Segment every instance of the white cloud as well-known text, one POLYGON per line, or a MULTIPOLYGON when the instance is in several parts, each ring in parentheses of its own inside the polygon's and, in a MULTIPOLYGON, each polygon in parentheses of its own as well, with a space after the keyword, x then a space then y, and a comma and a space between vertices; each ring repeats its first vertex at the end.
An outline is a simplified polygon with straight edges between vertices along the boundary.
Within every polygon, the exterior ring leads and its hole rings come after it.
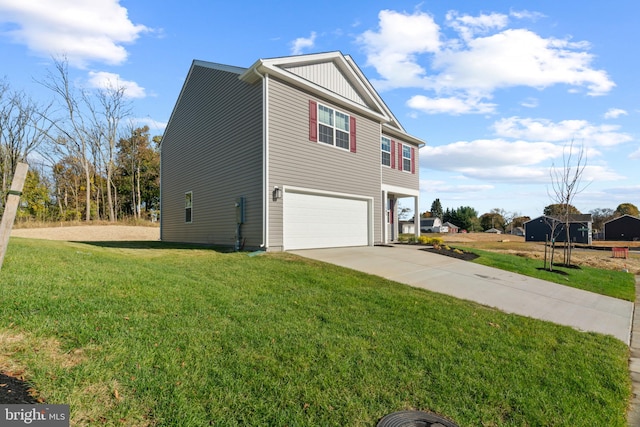
POLYGON ((606 119, 614 119, 619 117, 623 115, 628 115, 628 113, 626 110, 615 108, 610 108, 604 115, 605 120, 606 119))
POLYGON ((140 86, 135 82, 131 81, 123 80, 118 74, 106 72, 96 72, 90 71, 88 82, 91 87, 101 89, 111 89, 124 88, 124 95, 128 98, 142 98, 146 97, 146 92, 144 88, 140 86))
POLYGON ((639 149, 629 155, 628 157, 633 160, 640 160, 640 147, 639 149))
MULTIPOLYGON (((491 99, 497 89, 522 86, 541 89, 560 84, 567 85, 571 91, 584 91, 593 96, 607 94, 615 85, 606 72, 592 67, 594 55, 588 52, 589 42, 575 42, 570 39, 545 38, 527 29, 509 27, 509 16, 497 13, 483 14, 476 16, 462 15, 456 11, 448 12, 446 24, 457 32, 457 37, 447 38, 432 16, 420 11, 410 14, 389 10, 379 12, 379 28, 361 33, 358 42, 363 46, 367 56, 367 65, 375 67, 381 79, 372 81, 379 90, 395 88, 414 88, 429 91, 432 95, 417 99, 424 103, 430 102, 427 112, 437 112, 439 104, 445 113, 460 114, 465 109, 451 106, 453 100, 463 104, 465 100, 474 99, 479 106, 484 99, 491 99)), ((533 19, 542 16, 531 12, 510 12, 513 17, 533 19)), ((477 109, 469 108, 465 112, 478 113, 477 109)))
POLYGON ((56 55, 65 55, 71 64, 80 67, 85 67, 88 62, 96 61, 114 65, 123 63, 127 59, 128 53, 123 45, 134 42, 141 34, 151 30, 143 25, 134 24, 129 20, 127 9, 121 6, 118 0, 94 0, 90 2, 83 0, 49 0, 42 2, 23 0, 0 0, 0 21, 16 25, 5 32, 16 43, 24 44, 32 51, 39 55, 47 56, 56 55))
POLYGON ((527 10, 515 11, 511 10, 513 11, 510 11, 510 16, 515 18, 518 19, 527 19, 533 21, 537 21, 538 19, 546 17, 545 15, 539 12, 532 12, 527 10))
POLYGON ((415 95, 407 101, 407 105, 411 108, 421 111, 428 114, 445 113, 455 115, 473 113, 481 114, 494 112, 496 105, 482 102, 478 99, 468 98, 458 98, 452 97, 444 98, 431 98, 421 95, 415 95))
POLYGON ((594 146, 612 146, 632 141, 632 137, 625 133, 619 132, 620 126, 614 125, 595 125, 585 120, 564 120, 556 123, 546 119, 538 119, 514 117, 499 119, 494 123, 493 128, 497 136, 502 137, 532 141, 570 142, 572 139, 577 145, 594 146))
POLYGON ((495 29, 501 29, 506 27, 508 23, 508 16, 503 14, 494 13, 488 14, 482 14, 478 16, 461 15, 456 11, 449 11, 446 16, 447 24, 458 32, 464 40, 470 40, 475 34, 483 34, 495 29))
POLYGON ((527 172, 523 171, 521 167, 535 165, 562 155, 562 147, 546 142, 533 142, 519 141, 511 142, 499 139, 487 140, 461 141, 441 146, 426 146, 420 151, 421 166, 431 169, 462 172, 467 176, 472 175, 477 177, 481 170, 486 171, 489 177, 493 174, 511 175, 515 177, 526 176, 527 172))
POLYGON ((302 53, 306 49, 311 48, 314 46, 317 35, 316 32, 311 32, 310 37, 306 38, 301 37, 294 40, 291 44, 292 45, 291 52, 294 55, 298 55, 302 53))
POLYGON ((150 130, 155 130, 158 132, 162 133, 166 127, 168 123, 163 121, 157 121, 149 117, 140 117, 132 119, 132 123, 137 127, 142 126, 148 126, 150 130))
POLYGON ((367 65, 374 66, 383 79, 378 87, 383 88, 388 83, 388 87, 406 87, 419 86, 426 73, 425 69, 418 63, 416 55, 431 52, 437 52, 440 48, 440 28, 435 22, 432 16, 418 11, 413 14, 404 13, 388 10, 382 10, 379 14, 379 27, 377 32, 369 30, 360 35, 358 40, 364 47, 367 53, 367 65))
POLYGON ((420 180, 420 188, 425 192, 431 192, 435 190, 445 193, 475 193, 492 190, 495 186, 488 184, 453 184, 449 181, 437 180, 420 180))
POLYGON ((539 104, 539 103, 538 99, 530 97, 521 101, 520 105, 526 108, 536 108, 539 104))
POLYGON ((435 88, 442 90, 465 90, 488 94, 499 88, 523 86, 543 88, 558 84, 566 84, 572 86, 587 86, 590 95, 601 95, 611 90, 614 84, 604 71, 590 68, 593 56, 585 51, 587 44, 555 39, 545 39, 529 30, 521 29, 508 29, 496 34, 472 39, 461 49, 456 47, 438 52, 433 61, 433 68, 442 71, 435 80, 435 88))

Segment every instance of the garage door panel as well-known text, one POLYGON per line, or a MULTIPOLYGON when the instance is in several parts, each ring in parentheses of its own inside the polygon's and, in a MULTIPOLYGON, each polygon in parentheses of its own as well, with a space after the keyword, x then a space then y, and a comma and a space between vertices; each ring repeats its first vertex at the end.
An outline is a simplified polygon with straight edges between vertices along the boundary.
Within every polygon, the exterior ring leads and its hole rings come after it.
POLYGON ((350 246, 363 246, 368 245, 369 223, 369 205, 367 200, 335 197, 313 194, 290 192, 286 192, 284 203, 284 247, 288 250, 295 249, 350 246))

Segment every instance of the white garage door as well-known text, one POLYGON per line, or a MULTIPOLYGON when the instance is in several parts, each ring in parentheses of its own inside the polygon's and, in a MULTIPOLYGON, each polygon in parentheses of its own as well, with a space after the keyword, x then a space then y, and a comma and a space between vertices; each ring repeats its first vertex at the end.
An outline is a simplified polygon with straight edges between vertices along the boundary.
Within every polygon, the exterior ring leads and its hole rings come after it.
POLYGON ((366 200, 286 191, 284 198, 283 227, 284 250, 298 249, 353 246, 366 246, 369 242, 369 202, 366 200))

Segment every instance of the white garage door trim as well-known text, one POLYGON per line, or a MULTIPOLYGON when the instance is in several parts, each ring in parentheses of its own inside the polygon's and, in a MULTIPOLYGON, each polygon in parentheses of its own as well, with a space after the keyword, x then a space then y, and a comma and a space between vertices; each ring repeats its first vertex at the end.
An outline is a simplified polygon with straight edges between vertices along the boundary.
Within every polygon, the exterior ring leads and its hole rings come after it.
POLYGON ((373 198, 349 194, 312 190, 290 187, 284 187, 283 204, 283 250, 333 247, 364 246, 371 245, 373 240, 373 198))

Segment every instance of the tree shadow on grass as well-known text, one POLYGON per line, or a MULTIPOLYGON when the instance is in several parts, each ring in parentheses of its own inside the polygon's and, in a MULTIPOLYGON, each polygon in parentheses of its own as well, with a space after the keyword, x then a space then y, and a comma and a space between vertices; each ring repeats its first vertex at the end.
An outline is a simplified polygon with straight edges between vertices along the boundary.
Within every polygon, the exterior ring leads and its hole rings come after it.
POLYGON ((209 250, 222 253, 234 252, 232 248, 200 244, 184 243, 155 241, 73 241, 74 243, 78 243, 101 247, 107 248, 128 249, 148 249, 161 250, 165 249, 173 250, 177 249, 196 250, 209 250))

